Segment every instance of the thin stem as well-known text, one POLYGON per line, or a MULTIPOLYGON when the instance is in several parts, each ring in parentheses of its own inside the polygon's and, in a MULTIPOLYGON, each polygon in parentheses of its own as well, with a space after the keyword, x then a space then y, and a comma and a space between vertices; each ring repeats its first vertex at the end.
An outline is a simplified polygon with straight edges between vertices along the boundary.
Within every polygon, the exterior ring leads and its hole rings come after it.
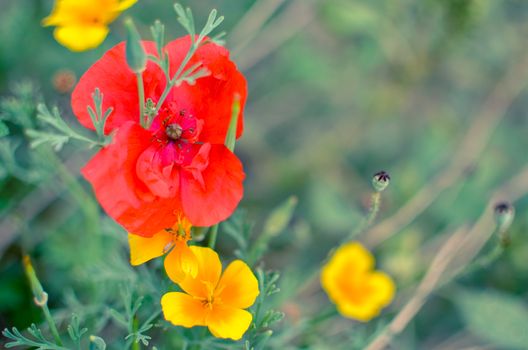
MULTIPOLYGON (((139 321, 138 321, 137 317, 135 317, 132 323, 132 329, 134 334, 137 334, 138 330, 139 321)), ((138 340, 139 339, 133 339, 132 344, 132 350, 140 350, 140 344, 138 340)))
POLYGON ((54 338, 57 345, 61 346, 63 345, 58 330, 49 310, 49 309, 46 302, 43 306, 41 306, 43 312, 46 320, 49 326, 51 332, 54 338))
MULTIPOLYGON (((421 309, 431 294, 439 288, 444 286, 459 276, 479 252, 487 241, 497 230, 492 225, 493 220, 490 214, 490 210, 499 198, 508 198, 512 202, 528 194, 528 165, 519 174, 499 188, 491 198, 485 210, 469 231, 462 229, 454 233, 439 250, 429 267, 428 271, 407 303, 386 327, 364 349, 369 350, 379 350, 386 349, 394 337, 401 333, 421 309), (455 271, 442 279, 448 271, 455 271)), ((487 262, 494 260, 501 247, 497 252, 493 251, 483 257, 487 262)))
MULTIPOLYGON (((377 216, 380 207, 381 199, 381 192, 374 191, 371 196, 371 205, 368 212, 361 222, 345 239, 339 245, 343 244, 351 240, 368 229, 377 216)), ((317 269, 309 275, 299 289, 298 294, 305 290, 312 285, 318 280, 320 269, 317 269)), ((321 267, 326 263, 335 250, 337 248, 333 248, 328 254, 327 258, 321 263, 321 267)))
POLYGON ((358 235, 362 233, 370 227, 376 218, 379 211, 381 200, 381 192, 376 191, 372 193, 370 203, 370 207, 368 212, 361 223, 351 233, 347 238, 347 241, 353 239, 358 235))
POLYGON ((44 291, 42 286, 40 282, 32 265, 30 258, 26 255, 23 259, 23 263, 25 272, 30 284, 34 297, 35 304, 42 309, 46 320, 57 345, 61 346, 63 345, 58 330, 47 305, 48 299, 48 294, 44 291))
POLYGON ((140 117, 140 124, 144 127, 146 127, 144 117, 145 119, 144 107, 145 103, 144 88, 142 73, 136 73, 137 81, 138 92, 139 100, 140 114, 139 119, 140 117))
MULTIPOLYGON (((181 63, 177 71, 171 79, 167 83, 166 87, 156 105, 155 113, 157 113, 161 107, 168 95, 171 89, 179 80, 178 78, 187 64, 194 54, 198 46, 198 42, 191 45, 184 59, 181 63)), ((165 74, 169 77, 171 75, 165 74)))
POLYGON ((218 224, 217 224, 212 227, 211 228, 209 236, 208 245, 211 249, 214 249, 216 243, 218 231, 218 224))

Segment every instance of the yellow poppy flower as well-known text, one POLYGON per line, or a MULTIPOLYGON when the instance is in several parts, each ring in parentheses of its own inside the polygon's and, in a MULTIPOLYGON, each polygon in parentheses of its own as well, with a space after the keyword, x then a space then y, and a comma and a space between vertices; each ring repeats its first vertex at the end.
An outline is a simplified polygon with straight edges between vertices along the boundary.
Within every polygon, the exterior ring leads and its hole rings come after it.
POLYGON ((94 48, 100 45, 104 40, 109 32, 108 25, 112 22, 125 10, 132 6, 138 0, 56 0, 54 8, 51 14, 42 21, 43 26, 55 26, 54 37, 58 42, 72 51, 82 51, 94 48))
POLYGON ((357 242, 350 242, 339 247, 321 271, 321 284, 332 302, 336 304, 338 310, 343 316, 366 322, 379 314, 382 308, 389 304, 395 296, 395 285, 392 279, 384 273, 379 271, 373 271, 374 259, 370 252, 357 242))
POLYGON ((217 253, 209 248, 193 246, 190 248, 198 260, 198 273, 195 277, 188 275, 179 285, 184 292, 169 292, 162 297, 161 304, 165 319, 178 326, 188 327, 199 326, 207 326, 212 334, 216 337, 237 340, 241 338, 251 324, 252 316, 248 311, 244 310, 252 305, 259 294, 258 281, 248 266, 240 260, 232 261, 222 274, 222 266, 217 253))
POLYGON ((176 283, 184 279, 187 274, 196 277, 198 270, 198 263, 197 259, 187 244, 191 237, 191 224, 187 219, 183 218, 178 220, 174 227, 168 230, 163 230, 151 237, 144 237, 129 233, 130 261, 132 265, 139 265, 168 253, 164 261, 164 265, 168 276, 176 283))

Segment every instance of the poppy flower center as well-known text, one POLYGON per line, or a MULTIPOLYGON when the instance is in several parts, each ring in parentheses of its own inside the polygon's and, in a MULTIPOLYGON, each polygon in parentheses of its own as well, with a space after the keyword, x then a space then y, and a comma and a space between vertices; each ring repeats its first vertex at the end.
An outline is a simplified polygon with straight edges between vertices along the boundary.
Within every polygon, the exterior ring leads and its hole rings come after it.
POLYGON ((183 128, 177 123, 174 123, 170 124, 166 127, 165 132, 168 138, 175 141, 176 140, 177 140, 181 137, 183 132, 183 128))
POLYGON ((160 110, 152 125, 151 129, 154 133, 155 138, 159 143, 167 145, 172 144, 180 149, 184 148, 197 142, 203 125, 203 121, 195 118, 193 114, 185 110, 180 108, 173 101, 160 110))

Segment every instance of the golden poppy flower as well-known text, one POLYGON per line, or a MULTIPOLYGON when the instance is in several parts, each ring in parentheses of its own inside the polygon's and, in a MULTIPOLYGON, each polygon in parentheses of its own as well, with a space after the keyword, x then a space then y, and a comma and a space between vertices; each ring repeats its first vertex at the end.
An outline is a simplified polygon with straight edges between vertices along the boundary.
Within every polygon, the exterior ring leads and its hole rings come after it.
POLYGON ((198 263, 197 259, 187 244, 191 237, 191 224, 186 218, 180 218, 173 228, 160 231, 152 237, 145 237, 129 233, 130 259, 131 265, 139 265, 168 253, 164 261, 164 265, 168 276, 176 283, 184 279, 187 274, 196 277, 198 270, 198 263))
POLYGON ((194 277, 188 274, 182 282, 178 283, 183 292, 170 292, 165 294, 161 300, 162 309, 166 320, 177 326, 189 327, 198 326, 207 326, 212 334, 216 337, 237 340, 241 338, 251 324, 252 316, 246 309, 252 305, 259 294, 258 282, 255 276, 247 264, 240 260, 232 261, 222 274, 222 266, 217 253, 210 248, 191 246, 190 248, 198 260, 198 274, 194 277))
POLYGON ((132 6, 138 0, 56 0, 54 8, 51 14, 42 21, 43 26, 55 26, 54 37, 58 42, 72 51, 82 51, 94 48, 100 45, 104 40, 109 32, 108 25, 112 22, 125 10, 132 6))
POLYGON ((350 242, 339 247, 321 271, 321 284, 332 302, 336 304, 338 310, 343 316, 366 322, 379 314, 382 308, 391 302, 395 293, 395 284, 389 276, 382 272, 373 270, 375 260, 371 253, 358 242, 350 242))

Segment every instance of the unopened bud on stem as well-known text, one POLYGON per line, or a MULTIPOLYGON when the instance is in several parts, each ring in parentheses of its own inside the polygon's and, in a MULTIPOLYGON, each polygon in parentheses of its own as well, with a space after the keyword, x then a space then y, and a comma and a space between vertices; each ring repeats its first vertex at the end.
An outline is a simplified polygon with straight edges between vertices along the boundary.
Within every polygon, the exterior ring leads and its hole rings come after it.
POLYGON ((126 57, 127 63, 131 70, 137 73, 141 73, 145 70, 147 62, 147 56, 145 52, 141 43, 141 38, 132 20, 129 18, 125 20, 125 25, 127 30, 126 53, 126 57))
POLYGON ((501 202, 496 205, 494 209, 495 219, 500 240, 501 240, 501 244, 505 245, 509 245, 509 238, 507 233, 513 221, 515 214, 515 210, 512 204, 508 202, 501 202))
POLYGON ((381 192, 386 189, 389 184, 390 180, 390 176, 387 172, 383 171, 381 171, 373 175, 372 181, 372 185, 374 188, 376 192, 381 192))

